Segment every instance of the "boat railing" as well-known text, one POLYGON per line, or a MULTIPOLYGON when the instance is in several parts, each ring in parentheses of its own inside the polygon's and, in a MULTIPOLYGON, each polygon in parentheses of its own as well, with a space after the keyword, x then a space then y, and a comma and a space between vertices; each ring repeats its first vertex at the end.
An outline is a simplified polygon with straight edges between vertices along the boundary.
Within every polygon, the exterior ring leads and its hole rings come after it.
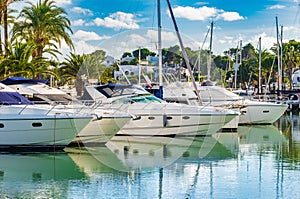
POLYGON ((88 106, 83 104, 74 104, 64 105, 57 103, 54 104, 42 103, 29 104, 11 105, 3 103, 1 105, 0 103, 0 108, 1 108, 3 112, 5 108, 9 114, 25 115, 26 114, 38 114, 36 113, 47 115, 61 113, 59 114, 74 115, 82 115, 90 114, 98 105, 99 107, 99 102, 98 104, 92 106, 88 106))

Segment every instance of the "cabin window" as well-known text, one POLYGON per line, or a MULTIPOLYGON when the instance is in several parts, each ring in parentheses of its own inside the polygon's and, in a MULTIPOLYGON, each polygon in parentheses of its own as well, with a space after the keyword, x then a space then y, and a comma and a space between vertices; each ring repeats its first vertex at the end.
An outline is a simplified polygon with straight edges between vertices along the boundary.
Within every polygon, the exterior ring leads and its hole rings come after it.
POLYGON ((150 120, 154 120, 156 118, 152 116, 151 116, 147 118, 150 120))
POLYGON ((4 128, 4 124, 2 123, 0 123, 0 128, 4 128))
POLYGON ((167 116, 167 120, 172 120, 173 118, 171 116, 167 116))
POLYGON ((35 127, 41 127, 42 125, 42 123, 38 122, 36 123, 32 123, 32 126, 35 127))
POLYGON ((269 110, 263 110, 263 113, 269 113, 269 110))
POLYGON ((183 116, 182 118, 186 120, 191 118, 188 116, 183 116))

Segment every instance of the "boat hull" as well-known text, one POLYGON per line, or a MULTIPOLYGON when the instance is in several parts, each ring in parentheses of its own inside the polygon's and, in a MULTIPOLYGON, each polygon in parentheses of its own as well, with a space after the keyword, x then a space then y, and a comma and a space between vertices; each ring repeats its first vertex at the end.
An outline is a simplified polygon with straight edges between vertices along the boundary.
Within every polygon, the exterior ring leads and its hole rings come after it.
POLYGON ((42 117, 36 116, 30 116, 28 115, 20 117, 20 115, 9 115, 4 118, 0 116, 0 148, 4 150, 24 150, 29 149, 41 150, 62 149, 71 142, 78 133, 88 124, 92 117, 78 117, 56 116, 55 115, 42 117))
POLYGON ((287 105, 283 104, 278 104, 259 102, 255 102, 251 103, 248 103, 245 107, 240 109, 240 112, 239 125, 254 124, 271 124, 275 122, 277 120, 283 115, 287 108, 287 105))
POLYGON ((146 105, 136 105, 133 107, 127 107, 127 111, 130 113, 133 113, 140 116, 140 120, 132 120, 127 123, 117 134, 118 135, 150 136, 184 136, 211 135, 215 133, 220 129, 227 123, 237 116, 236 112, 221 111, 217 112, 207 108, 207 109, 196 107, 182 105, 176 104, 150 104, 146 105))
POLYGON ((76 137, 69 145, 73 145, 78 146, 78 144, 86 146, 92 146, 106 143, 108 141, 131 119, 132 118, 128 117, 102 117, 100 118, 94 118, 76 137))

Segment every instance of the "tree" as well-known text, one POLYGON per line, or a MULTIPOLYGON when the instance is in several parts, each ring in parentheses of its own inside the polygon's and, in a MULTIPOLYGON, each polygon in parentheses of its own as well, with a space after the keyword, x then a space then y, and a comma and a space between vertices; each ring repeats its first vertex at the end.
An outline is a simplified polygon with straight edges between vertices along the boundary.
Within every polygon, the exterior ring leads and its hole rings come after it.
POLYGON ((60 68, 62 76, 62 84, 64 84, 68 82, 69 81, 75 81, 75 85, 78 97, 79 96, 81 96, 83 91, 84 83, 83 78, 82 78, 84 74, 80 72, 84 63, 86 56, 87 55, 77 55, 73 53, 70 53, 67 57, 65 61, 63 62, 62 63, 60 68))
MULTIPOLYGON (((7 45, 8 41, 8 24, 13 22, 13 20, 9 20, 13 18, 13 16, 8 14, 16 11, 14 10, 8 10, 8 8, 9 4, 10 4, 17 1, 22 1, 20 0, 0 0, 0 24, 3 25, 4 33, 4 42, 5 46, 7 45)), ((0 46, 0 52, 2 52, 2 44, 0 46)), ((2 43, 1 41, 1 35, 0 38, 0 43, 2 43)))
POLYGON ((28 1, 29 7, 24 7, 17 19, 21 20, 15 24, 12 30, 12 34, 14 35, 14 39, 18 38, 22 38, 27 42, 32 40, 39 46, 33 56, 38 56, 42 57, 43 49, 47 47, 47 48, 51 48, 58 49, 56 44, 61 45, 63 39, 69 47, 70 46, 73 50, 73 44, 69 34, 69 32, 72 33, 70 26, 70 21, 65 15, 67 14, 64 9, 56 6, 55 1, 49 0, 39 0, 36 5, 28 1))
POLYGON ((287 43, 283 43, 283 58, 283 70, 286 72, 284 73, 285 75, 286 73, 289 86, 289 88, 292 88, 292 75, 295 69, 297 69, 299 65, 300 57, 300 42, 298 42, 294 40, 291 40, 287 43))
POLYGON ((141 59, 144 60, 145 60, 147 56, 154 56, 157 54, 153 52, 152 53, 149 49, 145 48, 141 48, 143 49, 137 49, 132 52, 133 56, 137 58, 139 58, 139 51, 141 51, 141 59))
POLYGON ((37 74, 42 74, 46 75, 52 72, 48 68, 51 64, 49 60, 45 58, 41 57, 37 57, 33 58, 32 53, 38 48, 33 42, 25 43, 17 42, 11 43, 7 43, 6 50, 8 56, 3 56, 0 60, 1 76, 4 78, 8 76, 21 76, 33 78, 37 78, 37 74))
POLYGON ((122 56, 122 58, 131 57, 132 55, 132 53, 128 52, 124 52, 122 56))
POLYGON ((98 79, 98 83, 100 80, 100 74, 103 73, 106 67, 105 62, 106 56, 106 52, 102 50, 97 50, 90 54, 89 54, 86 56, 80 72, 83 74, 85 74, 88 78, 93 79, 98 79))
POLYGON ((115 81, 113 74, 114 72, 113 68, 108 67, 107 66, 103 72, 102 72, 100 77, 101 83, 107 84, 108 83, 116 83, 116 79, 115 81))

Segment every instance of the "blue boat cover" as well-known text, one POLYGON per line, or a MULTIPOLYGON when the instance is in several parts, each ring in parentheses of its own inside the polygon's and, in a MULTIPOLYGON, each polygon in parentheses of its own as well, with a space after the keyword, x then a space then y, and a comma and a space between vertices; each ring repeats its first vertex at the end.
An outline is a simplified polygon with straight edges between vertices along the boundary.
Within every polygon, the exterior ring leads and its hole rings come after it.
POLYGON ((16 92, 1 92, 0 90, 0 104, 11 105, 19 105, 24 104, 22 105, 26 104, 24 105, 30 104, 34 104, 26 98, 21 95, 20 93, 16 92))
POLYGON ((33 84, 42 83, 46 84, 48 81, 49 80, 41 79, 33 79, 21 77, 11 77, 9 78, 8 78, 4 80, 0 81, 2 83, 7 85, 24 84, 33 84))

